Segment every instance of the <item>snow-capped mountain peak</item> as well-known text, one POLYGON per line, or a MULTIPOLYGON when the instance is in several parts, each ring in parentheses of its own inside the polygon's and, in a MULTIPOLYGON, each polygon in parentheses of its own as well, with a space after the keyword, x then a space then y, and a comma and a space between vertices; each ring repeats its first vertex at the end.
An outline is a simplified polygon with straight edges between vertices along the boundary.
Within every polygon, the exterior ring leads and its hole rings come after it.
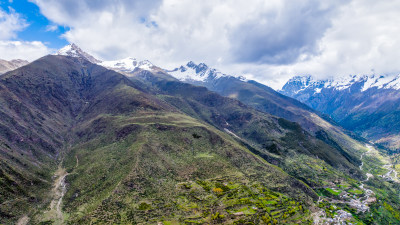
POLYGON ((293 93, 297 93, 308 88, 309 86, 314 85, 316 81, 315 80, 312 76, 308 75, 306 76, 295 76, 288 81, 283 87, 282 90, 284 90, 287 92, 293 93))
POLYGON ((89 54, 83 51, 83 50, 73 43, 72 43, 60 49, 56 54, 57 55, 61 55, 85 59, 93 63, 101 63, 101 60, 99 60, 95 58, 89 54))
POLYGON ((151 70, 155 68, 155 67, 150 61, 146 60, 140 61, 135 58, 129 57, 124 59, 112 61, 106 61, 99 63, 99 65, 121 72, 127 73, 131 73, 132 72, 137 68, 144 70, 151 70))
POLYGON ((189 61, 188 63, 172 70, 165 70, 165 71, 179 80, 184 81, 188 81, 203 82, 207 80, 210 80, 217 79, 221 77, 231 76, 226 74, 225 74, 213 68, 211 68, 204 63, 201 63, 197 64, 192 61, 189 61))

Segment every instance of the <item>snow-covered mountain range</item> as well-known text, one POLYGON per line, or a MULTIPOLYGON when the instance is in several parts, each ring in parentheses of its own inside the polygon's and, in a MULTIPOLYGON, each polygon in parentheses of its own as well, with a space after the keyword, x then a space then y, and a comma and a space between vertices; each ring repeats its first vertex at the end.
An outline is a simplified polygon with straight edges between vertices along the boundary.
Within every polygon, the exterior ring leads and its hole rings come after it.
POLYGON ((165 72, 176 78, 176 79, 190 83, 207 82, 218 79, 222 77, 233 77, 237 78, 241 80, 245 80, 245 78, 241 76, 234 76, 225 74, 221 72, 216 69, 210 67, 203 63, 197 64, 191 61, 186 64, 172 70, 164 69, 159 68, 153 64, 148 60, 137 60, 136 58, 130 57, 123 59, 119 60, 107 61, 102 61, 96 58, 85 52, 76 45, 74 44, 69 44, 61 49, 55 54, 81 58, 85 59, 91 62, 122 73, 129 76, 133 74, 138 69, 154 72, 160 71, 165 72))
POLYGON ((296 99, 306 104, 316 110, 325 113, 329 115, 347 129, 354 131, 360 135, 392 149, 396 149, 400 148, 400 121, 400 75, 352 75, 333 79, 318 80, 310 76, 297 76, 292 78, 285 84, 280 92, 283 94, 296 99))
POLYGON ((290 79, 282 88, 281 92, 289 96, 293 96, 300 93, 305 92, 309 92, 320 93, 322 89, 332 88, 336 90, 344 90, 353 87, 357 86, 359 91, 363 92, 371 88, 384 89, 389 89, 400 90, 400 75, 349 75, 332 79, 328 79, 320 80, 315 78, 311 76, 296 76, 290 79))
POLYGON ((137 69, 148 70, 148 71, 159 70, 159 68, 152 64, 150 61, 146 60, 141 61, 131 57, 125 58, 120 60, 104 61, 97 59, 84 51, 75 44, 69 44, 58 51, 55 55, 62 55, 81 58, 85 59, 91 62, 122 73, 129 76, 132 73, 137 69))

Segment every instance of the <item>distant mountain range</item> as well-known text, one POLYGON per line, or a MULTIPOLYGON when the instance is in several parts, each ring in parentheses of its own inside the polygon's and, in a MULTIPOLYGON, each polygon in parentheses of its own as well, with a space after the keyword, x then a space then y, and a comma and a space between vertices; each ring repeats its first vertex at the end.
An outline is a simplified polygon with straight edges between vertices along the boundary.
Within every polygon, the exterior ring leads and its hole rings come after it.
POLYGON ((285 96, 262 84, 236 76, 227 75, 202 63, 191 62, 172 70, 163 69, 146 60, 142 61, 131 58, 113 61, 99 60, 72 44, 63 48, 55 55, 49 55, 0 76, 0 224, 7 224, 81 224, 322 224, 337 223, 394 224, 399 223, 400 200, 397 191, 400 187, 394 160, 364 140, 339 126, 327 116, 292 98, 285 96))
POLYGON ((9 61, 4 60, 0 59, 0 74, 6 73, 7 72, 16 69, 29 63, 28 61, 24 60, 17 59, 9 61))
POLYGON ((400 91, 400 76, 379 76, 375 75, 365 76, 355 76, 355 75, 337 79, 317 80, 310 76, 298 77, 294 77, 285 84, 280 92, 290 97, 292 97, 306 104, 314 109, 329 115, 342 126, 347 129, 355 132, 363 137, 380 144, 392 150, 396 150, 400 148, 400 91))

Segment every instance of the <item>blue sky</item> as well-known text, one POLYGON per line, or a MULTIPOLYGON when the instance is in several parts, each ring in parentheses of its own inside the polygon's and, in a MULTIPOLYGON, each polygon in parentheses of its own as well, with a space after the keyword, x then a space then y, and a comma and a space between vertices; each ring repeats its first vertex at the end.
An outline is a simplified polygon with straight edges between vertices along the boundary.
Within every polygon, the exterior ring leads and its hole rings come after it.
POLYGON ((163 68, 172 69, 192 60, 198 63, 203 62, 228 74, 241 75, 268 85, 276 89, 281 87, 290 77, 297 75, 312 75, 318 78, 328 78, 353 74, 387 74, 400 73, 400 67, 398 61, 400 57, 400 1, 396 0, 296 0, 128 0, 0 0, 0 59, 23 58, 31 61, 55 51, 68 43, 74 43, 89 53, 102 60, 115 60, 127 57, 146 59, 163 68))
POLYGON ((21 14, 23 19, 25 19, 28 24, 27 28, 17 33, 19 34, 17 39, 27 41, 41 41, 45 43, 49 48, 53 48, 57 49, 68 44, 68 41, 60 36, 67 31, 68 27, 61 26, 57 26, 57 29, 52 31, 48 30, 48 27, 55 24, 50 22, 47 18, 40 13, 39 7, 35 4, 31 2, 24 0, 3 1, 0 1, 0 6, 5 12, 10 13, 10 10, 14 10, 18 13, 21 14))

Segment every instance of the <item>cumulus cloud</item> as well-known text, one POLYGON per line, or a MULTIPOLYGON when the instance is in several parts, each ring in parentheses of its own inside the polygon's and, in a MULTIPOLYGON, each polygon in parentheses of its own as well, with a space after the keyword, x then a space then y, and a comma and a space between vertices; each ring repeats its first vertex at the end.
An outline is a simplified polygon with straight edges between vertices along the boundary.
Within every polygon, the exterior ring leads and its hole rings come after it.
POLYGON ((31 42, 27 41, 18 41, 14 40, 17 36, 18 32, 23 30, 29 25, 23 17, 10 7, 8 13, 0 8, 0 58, 5 60, 18 59, 22 59, 31 60, 31 61, 49 53, 50 51, 42 42, 36 41, 31 42))
POLYGON ((151 58, 162 61, 162 57, 178 61, 191 59, 198 60, 204 60, 212 62, 219 61, 230 63, 252 62, 287 63, 295 61, 298 56, 305 53, 311 54, 315 53, 315 44, 330 25, 331 11, 335 9, 340 1, 330 4, 323 4, 315 0, 308 0, 299 2, 276 0, 269 1, 255 0, 248 2, 237 0, 226 1, 220 0, 188 1, 166 0, 162 1, 124 0, 107 1, 101 0, 92 1, 72 0, 34 0, 40 7, 43 14, 56 23, 72 27, 65 35, 68 40, 82 45, 102 57, 110 58, 116 55, 136 54, 142 57, 151 58))
POLYGON ((399 1, 395 0, 374 1, 370 0, 353 0, 327 1, 307 0, 301 1, 279 0, 253 0, 249 1, 235 0, 205 0, 201 1, 187 0, 115 0, 111 1, 101 0, 31 0, 38 5, 45 16, 56 24, 71 27, 63 36, 69 41, 76 43, 96 56, 105 59, 114 59, 131 56, 150 60, 161 66, 167 67, 176 66, 189 60, 204 62, 232 74, 244 74, 278 89, 292 75, 311 74, 317 77, 324 77, 357 73, 391 73, 399 71, 397 60, 400 55, 400 30, 398 26, 400 19, 397 15, 400 10, 399 1))

